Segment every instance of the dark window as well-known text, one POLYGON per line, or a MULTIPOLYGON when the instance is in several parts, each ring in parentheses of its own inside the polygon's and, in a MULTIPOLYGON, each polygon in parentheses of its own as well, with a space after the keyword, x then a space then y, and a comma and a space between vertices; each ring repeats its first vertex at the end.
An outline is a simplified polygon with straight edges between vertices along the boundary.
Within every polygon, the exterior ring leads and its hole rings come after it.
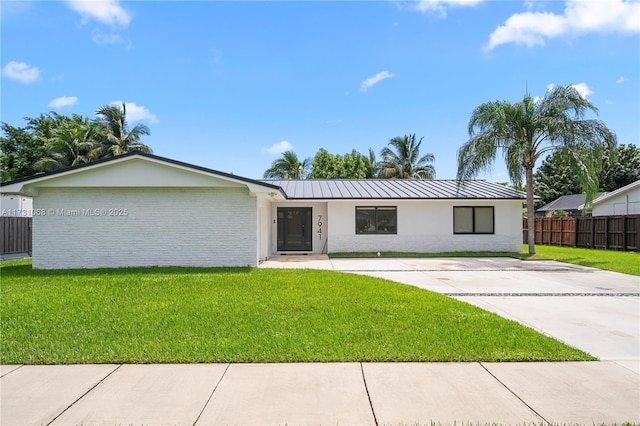
POLYGON ((397 234, 397 207, 356 207, 356 234, 397 234))
POLYGON ((494 207, 454 207, 454 234, 494 234, 494 207))

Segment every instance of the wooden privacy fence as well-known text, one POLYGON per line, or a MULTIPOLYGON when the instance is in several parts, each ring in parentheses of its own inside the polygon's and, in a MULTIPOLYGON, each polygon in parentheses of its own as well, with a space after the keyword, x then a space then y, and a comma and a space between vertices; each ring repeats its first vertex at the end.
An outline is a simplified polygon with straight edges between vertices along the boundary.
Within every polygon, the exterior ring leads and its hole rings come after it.
POLYGON ((0 254, 19 253, 31 253, 32 249, 32 217, 0 217, 0 236, 2 239, 0 242, 0 254))
MULTIPOLYGON (((624 216, 567 217, 557 218, 535 218, 535 243, 576 247, 632 251, 639 252, 640 232, 640 215, 628 215, 624 216)), ((523 218, 523 242, 527 244, 528 224, 527 218, 523 218)))

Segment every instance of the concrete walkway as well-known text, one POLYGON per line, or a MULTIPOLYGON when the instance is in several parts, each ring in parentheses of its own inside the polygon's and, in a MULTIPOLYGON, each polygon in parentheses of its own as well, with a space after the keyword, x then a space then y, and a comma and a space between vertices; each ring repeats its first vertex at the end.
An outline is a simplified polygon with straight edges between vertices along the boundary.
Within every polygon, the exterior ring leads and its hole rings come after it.
POLYGON ((126 365, 21 366, 6 365, 0 366, 0 424, 7 425, 331 425, 366 425, 494 423, 508 424, 543 423, 586 424, 640 422, 640 377, 638 370, 640 343, 640 280, 636 277, 553 262, 527 262, 502 258, 460 259, 329 259, 325 256, 275 257, 261 267, 311 267, 377 276, 439 292, 482 307, 539 330, 603 359, 597 362, 541 363, 356 363, 126 365))
POLYGON ((46 425, 316 425, 393 425, 438 422, 442 424, 495 422, 503 424, 547 423, 586 424, 640 422, 640 383, 638 375, 612 362, 573 362, 567 363, 359 363, 293 364, 87 365, 55 366, 1 366, 1 401, 0 423, 5 426, 46 425))

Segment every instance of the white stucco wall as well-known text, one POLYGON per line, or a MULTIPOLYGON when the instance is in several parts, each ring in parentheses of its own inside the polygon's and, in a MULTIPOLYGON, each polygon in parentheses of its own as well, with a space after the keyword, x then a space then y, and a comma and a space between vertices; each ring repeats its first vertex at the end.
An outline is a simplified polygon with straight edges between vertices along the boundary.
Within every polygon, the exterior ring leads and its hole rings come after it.
POLYGON ((246 188, 41 188, 34 202, 34 210, 45 213, 33 217, 33 267, 40 269, 82 268, 145 266, 255 266, 257 262, 257 246, 256 241, 257 211, 256 200, 246 188), (95 215, 88 215, 86 210, 90 210, 95 215))
POLYGON ((456 201, 450 200, 374 201, 376 200, 350 201, 333 201, 328 203, 328 214, 330 221, 328 243, 329 252, 397 251, 416 252, 480 251, 522 251, 522 201, 512 200, 456 201), (355 206, 397 206, 398 224, 398 233, 394 235, 364 235, 355 233, 355 206), (487 235, 462 235, 453 233, 453 206, 495 206, 495 234, 487 235))
POLYGON ((271 249, 272 253, 277 253, 277 207, 312 207, 312 251, 305 252, 317 254, 326 252, 328 221, 327 202, 304 202, 291 201, 287 202, 274 202, 271 206, 271 249))
POLYGON ((592 212, 592 216, 621 215, 625 215, 640 214, 640 187, 638 187, 612 197, 601 202, 593 205, 592 212))

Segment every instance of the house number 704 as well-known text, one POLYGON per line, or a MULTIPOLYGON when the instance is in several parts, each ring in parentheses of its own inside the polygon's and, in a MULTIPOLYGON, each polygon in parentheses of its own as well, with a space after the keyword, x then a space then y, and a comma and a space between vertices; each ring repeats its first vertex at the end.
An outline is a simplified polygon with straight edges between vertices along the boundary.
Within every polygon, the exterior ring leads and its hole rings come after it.
POLYGON ((322 219, 322 215, 318 215, 318 219, 317 223, 318 229, 317 233, 319 234, 319 239, 322 239, 322 226, 323 224, 322 219))

